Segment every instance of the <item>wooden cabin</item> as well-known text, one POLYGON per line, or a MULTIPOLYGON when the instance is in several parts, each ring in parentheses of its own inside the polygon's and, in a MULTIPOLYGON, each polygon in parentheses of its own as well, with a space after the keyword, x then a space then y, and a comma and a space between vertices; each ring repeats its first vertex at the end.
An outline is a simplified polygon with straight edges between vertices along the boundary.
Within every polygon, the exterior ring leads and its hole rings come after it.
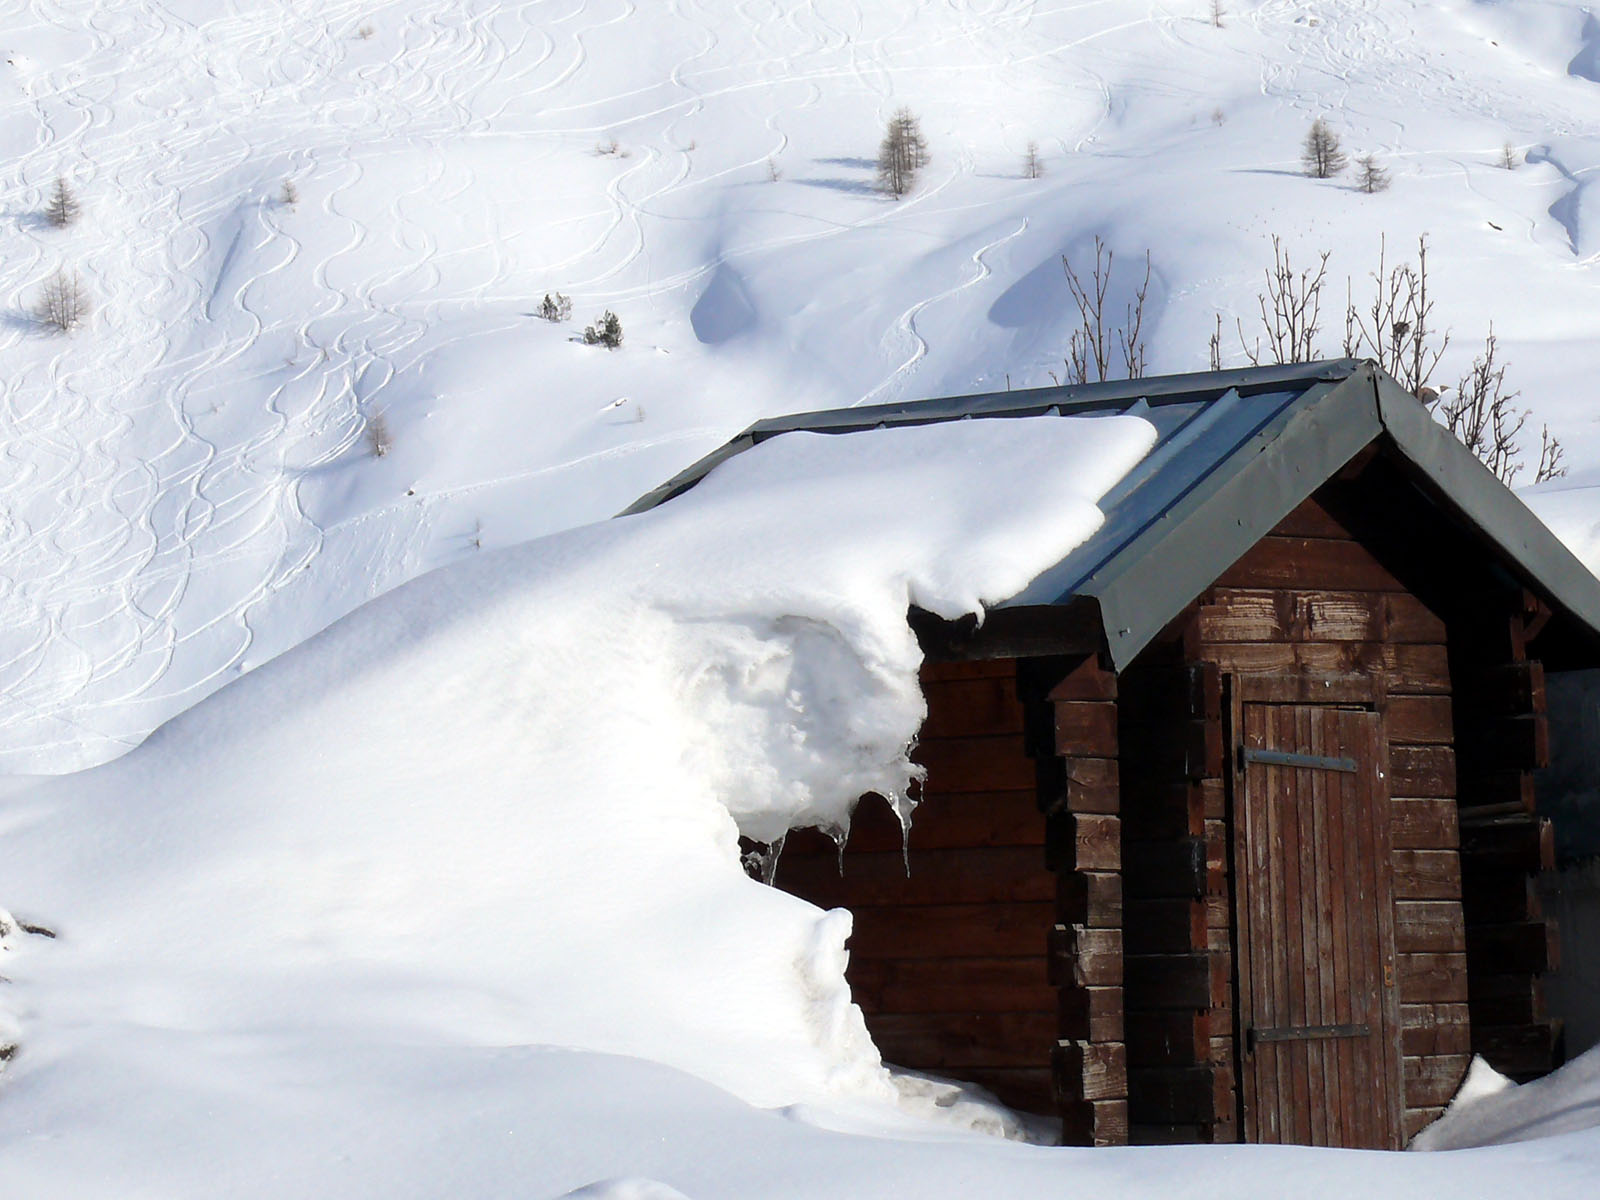
POLYGON ((889 424, 1135 412, 1156 424, 1157 446, 1102 502, 1107 521, 1096 535, 977 625, 911 614, 928 659, 921 675, 929 712, 914 756, 927 770, 903 862, 900 826, 880 802, 863 802, 844 853, 812 830, 789 836, 774 882, 814 902, 854 911, 849 982, 887 1062, 984 1086, 1019 1110, 1059 1114, 1067 1143, 1268 1142, 1398 1149, 1443 1111, 1476 1052, 1518 1080, 1546 1073, 1562 1059, 1561 1028, 1546 1013, 1540 978, 1557 963, 1557 932, 1542 914, 1534 877, 1553 866, 1552 826, 1537 812, 1532 773, 1550 759, 1545 672, 1600 665, 1600 585, 1517 499, 1388 377, 1370 364, 1350 361, 989 395, 765 421, 634 507, 666 501, 730 454, 793 429, 841 433, 889 424))

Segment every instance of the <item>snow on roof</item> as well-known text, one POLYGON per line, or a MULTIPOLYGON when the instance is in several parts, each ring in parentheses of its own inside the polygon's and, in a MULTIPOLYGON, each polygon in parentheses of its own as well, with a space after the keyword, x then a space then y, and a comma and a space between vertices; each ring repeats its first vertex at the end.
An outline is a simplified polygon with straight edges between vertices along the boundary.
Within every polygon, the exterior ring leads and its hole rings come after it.
MULTIPOLYGON (((952 397, 912 403, 806 413, 763 421, 642 498, 627 511, 644 510, 693 489, 706 472, 771 437, 802 429, 834 433, 981 418, 1036 418, 1114 412, 1141 415, 1157 432, 1156 447, 1100 499, 1107 519, 1096 532, 1001 605, 1024 608, 1090 598, 1100 612, 1106 647, 1116 667, 1123 668, 1218 575, 1362 450, 1380 440, 1428 489, 1417 488, 1416 502, 1435 508, 1434 498, 1505 566, 1557 607, 1539 650, 1555 666, 1591 665, 1600 659, 1600 579, 1572 554, 1593 542, 1593 530, 1566 533, 1570 550, 1412 396, 1374 363, 1348 359, 952 397)), ((1557 505, 1579 493, 1568 491, 1533 498, 1544 514, 1569 512, 1557 505)))

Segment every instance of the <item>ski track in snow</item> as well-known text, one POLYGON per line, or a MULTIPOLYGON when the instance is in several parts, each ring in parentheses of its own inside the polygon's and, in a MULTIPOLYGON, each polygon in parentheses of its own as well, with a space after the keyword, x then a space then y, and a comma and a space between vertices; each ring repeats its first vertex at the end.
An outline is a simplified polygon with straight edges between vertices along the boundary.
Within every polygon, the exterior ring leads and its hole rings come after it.
MULTIPOLYGON (((392 15, 349 2, 322 6, 315 20, 254 21, 239 8, 193 22, 153 0, 75 5, 26 0, 15 22, 75 38, 74 51, 23 89, 39 128, 36 149, 12 169, 5 199, 16 224, 0 274, 0 293, 12 316, 0 334, 0 355, 43 337, 26 316, 33 296, 58 265, 73 264, 95 304, 90 327, 4 376, 0 398, 5 478, 0 481, 0 768, 46 769, 71 760, 75 742, 131 745, 153 721, 227 680, 253 651, 253 614, 320 558, 327 536, 300 506, 295 477, 358 452, 365 422, 382 410, 384 390, 451 303, 478 303, 504 289, 509 264, 494 245, 487 274, 451 298, 441 297, 437 238, 411 211, 428 198, 469 192, 477 181, 443 152, 445 140, 485 133, 517 103, 559 91, 587 68, 594 39, 627 25, 633 0, 585 0, 533 17, 524 5, 410 7, 392 33, 404 53, 356 63, 356 26, 392 15), (369 158, 399 144, 427 156, 428 170, 389 199, 381 232, 345 200, 363 193, 369 158), (36 218, 58 173, 91 205, 113 194, 129 202, 67 231, 46 230, 36 218), (219 400, 205 382, 258 361, 266 340, 290 347, 284 371, 219 400), (318 258, 308 262, 295 211, 273 197, 284 177, 317 191, 318 258), (291 269, 308 275, 314 288, 289 328, 258 301, 291 269), (384 273, 361 275, 370 239, 395 236, 415 255, 384 273), (195 325, 171 325, 154 314, 175 309, 195 314, 195 325), (283 114, 281 134, 263 139, 263 111, 283 114), (84 343, 116 346, 117 354, 85 353, 84 343), (190 199, 230 194, 237 207, 190 199), (254 274, 230 270, 248 255, 254 274)), ((665 116, 667 134, 716 103, 757 88, 780 99, 766 119, 776 158, 788 147, 782 117, 820 102, 819 79, 846 76, 886 114, 894 108, 890 47, 921 11, 909 5, 894 22, 870 21, 861 6, 810 2, 792 11, 769 5, 769 61, 741 71, 719 61, 716 19, 687 2, 676 7, 703 38, 668 81, 679 97, 662 110, 657 87, 642 89, 631 121, 665 116)), ((588 243, 547 266, 578 290, 614 300, 685 288, 716 265, 635 282, 650 223, 679 190, 708 185, 689 155, 643 144, 606 185, 609 221, 588 243)), ((374 575, 373 588, 416 572, 432 496, 370 512, 361 523, 385 526, 364 560, 342 566, 374 575)), ((827 229, 743 246, 748 254, 906 217, 972 166, 965 160, 912 202, 827 229)), ((901 321, 916 350, 880 387, 904 377, 928 350, 915 322, 922 309, 987 277, 981 249, 973 278, 915 305, 901 321)), ((1026 20, 1033 4, 957 5, 970 38, 989 20, 1026 20)), ((697 428, 517 474, 520 479, 702 435, 697 428)), ((611 121, 542 129, 544 138, 605 130, 611 121)), ((719 170, 720 177, 762 167, 760 157, 719 170)), ((582 106, 592 113, 613 107, 604 97, 582 106)))
MULTIPOLYGON (((1147 34, 1178 57, 1213 55, 1253 64, 1261 94, 1305 116, 1328 115, 1394 130, 1377 149, 1396 150, 1421 95, 1557 138, 1594 136, 1593 109, 1488 89, 1407 31, 1407 7, 1390 0, 1267 0, 1230 17, 1248 43, 1218 38, 1188 6, 1162 3, 1115 12, 1080 0, 924 0, 888 8, 856 0, 736 0, 738 23, 696 0, 666 4, 682 44, 666 79, 601 73, 647 11, 638 0, 330 0, 307 11, 254 11, 250 0, 176 11, 159 0, 0 0, 0 27, 19 39, 49 33, 49 66, 0 66, 0 122, 32 122, 34 146, 0 174, 0 537, 0 770, 58 770, 108 755, 284 644, 274 630, 306 581, 354 580, 345 597, 375 594, 440 561, 431 524, 444 502, 718 434, 699 420, 468 481, 375 498, 336 530, 321 528, 301 496, 301 480, 351 469, 402 375, 466 338, 517 333, 530 267, 498 235, 440 223, 483 184, 485 138, 515 137, 530 153, 574 156, 615 135, 629 155, 600 159, 567 242, 542 249, 534 270, 597 307, 644 303, 666 318, 720 266, 885 234, 933 235, 927 273, 888 314, 857 402, 903 396, 940 350, 929 316, 992 285, 994 253, 1016 240, 1008 261, 1039 262, 1058 252, 1010 201, 971 202, 978 171, 971 148, 939 152, 915 195, 801 205, 781 186, 765 202, 782 221, 750 222, 698 261, 673 252, 675 238, 721 189, 765 184, 766 161, 804 183, 792 136, 828 104, 856 104, 868 128, 904 104, 907 79, 1015 90, 1046 85, 1073 102, 1040 139, 1091 156, 1117 134, 1130 90, 1096 53, 1147 34), (49 339, 27 316, 42 283, 64 264, 78 270, 96 308, 87 330, 49 339), (58 174, 73 181, 90 215, 71 230, 49 229, 39 217, 58 174), (751 126, 758 132, 734 154, 695 151, 695 130, 751 126), (974 210, 965 230, 940 225, 961 208, 974 210), (301 189, 297 206, 277 199, 286 178, 301 189), (971 252, 972 229, 1004 230, 971 252), (462 333, 460 314, 488 314, 462 333)), ((1556 205, 1580 262, 1593 262, 1575 218, 1587 166, 1568 171, 1574 194, 1556 205)), ((1571 62, 1582 77, 1600 39, 1592 17, 1571 62)), ((1467 153, 1446 154, 1476 191, 1467 153)), ((1155 160, 1161 149, 1134 145, 1116 153, 1155 160)))

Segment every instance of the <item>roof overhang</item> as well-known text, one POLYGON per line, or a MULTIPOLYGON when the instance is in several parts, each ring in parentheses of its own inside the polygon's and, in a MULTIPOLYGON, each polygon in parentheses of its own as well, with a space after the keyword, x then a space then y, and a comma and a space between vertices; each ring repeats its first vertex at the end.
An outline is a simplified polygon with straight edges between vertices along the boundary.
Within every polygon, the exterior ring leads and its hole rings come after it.
POLYGON ((964 641, 968 655, 1011 641, 1032 643, 1053 623, 1045 610, 1069 608, 1074 616, 1063 625, 1081 642, 1087 613, 1100 623, 1100 650, 1120 672, 1229 566, 1370 447, 1399 463, 1434 506, 1486 544, 1505 571, 1552 607, 1552 641, 1577 661, 1566 665, 1600 665, 1600 582, 1509 489, 1393 379, 1368 361, 1336 361, 1002 393, 796 415, 760 422, 628 508, 630 514, 653 507, 690 488, 719 463, 769 438, 793 431, 834 433, 977 418, 1040 418, 1130 411, 1147 413, 1169 430, 1140 466, 1101 502, 1109 517, 1101 532, 990 613, 989 623, 1016 609, 989 634, 964 641), (1013 627, 1031 632, 1017 638, 997 636, 1013 627))

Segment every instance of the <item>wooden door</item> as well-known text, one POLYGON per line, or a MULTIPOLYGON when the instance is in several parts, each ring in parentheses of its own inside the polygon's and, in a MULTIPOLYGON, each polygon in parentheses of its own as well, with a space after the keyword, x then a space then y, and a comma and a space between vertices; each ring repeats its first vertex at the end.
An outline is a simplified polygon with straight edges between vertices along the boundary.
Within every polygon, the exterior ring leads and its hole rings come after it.
POLYGON ((1374 712, 1307 705, 1244 704, 1235 709, 1238 747, 1234 769, 1233 834, 1235 881, 1239 1090, 1245 1141, 1345 1147, 1400 1148, 1402 1108, 1386 756, 1379 715, 1374 712))

